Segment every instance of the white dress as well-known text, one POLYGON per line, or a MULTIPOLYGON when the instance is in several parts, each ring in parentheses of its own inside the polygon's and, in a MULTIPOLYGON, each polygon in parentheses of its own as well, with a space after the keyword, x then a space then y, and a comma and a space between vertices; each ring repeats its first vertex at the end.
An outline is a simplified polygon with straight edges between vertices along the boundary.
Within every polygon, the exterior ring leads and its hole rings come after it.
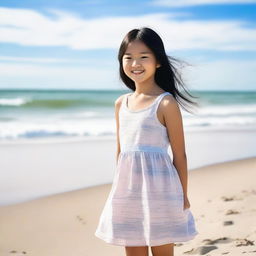
POLYGON ((133 93, 125 93, 119 112, 119 130, 120 148, 121 148, 111 189, 99 220, 98 226, 95 232, 95 236, 110 244, 124 246, 156 246, 171 243, 187 241, 193 239, 198 233, 195 227, 194 218, 190 209, 183 209, 184 202, 182 185, 177 171, 171 160, 170 156, 167 151, 170 145, 166 127, 161 124, 157 117, 157 109, 162 98, 166 95, 172 95, 168 92, 164 92, 157 97, 151 105, 143 109, 137 111, 129 109, 127 105, 128 96, 133 93))

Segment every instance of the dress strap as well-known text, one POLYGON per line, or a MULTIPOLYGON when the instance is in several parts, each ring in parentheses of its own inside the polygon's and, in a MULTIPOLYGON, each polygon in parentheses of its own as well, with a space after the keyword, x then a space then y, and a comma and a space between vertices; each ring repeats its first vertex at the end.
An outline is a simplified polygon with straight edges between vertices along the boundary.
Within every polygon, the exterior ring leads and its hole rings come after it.
POLYGON ((161 94, 157 97, 157 98, 154 103, 153 110, 155 112, 157 112, 158 107, 160 103, 164 96, 168 95, 172 95, 171 94, 170 92, 165 92, 161 94))
POLYGON ((147 110, 151 110, 156 111, 157 108, 161 100, 165 95, 170 94, 172 93, 166 92, 163 93, 157 96, 155 100, 147 107, 140 110, 129 110, 129 108, 127 106, 128 96, 132 94, 133 93, 126 93, 123 98, 122 101, 122 105, 121 103, 122 108, 124 108, 128 110, 130 111, 128 112, 141 112, 147 110))
POLYGON ((126 106, 124 105, 128 104, 125 102, 127 102, 127 98, 130 93, 126 93, 125 95, 124 93, 122 100, 120 109, 121 108, 125 108, 126 106))

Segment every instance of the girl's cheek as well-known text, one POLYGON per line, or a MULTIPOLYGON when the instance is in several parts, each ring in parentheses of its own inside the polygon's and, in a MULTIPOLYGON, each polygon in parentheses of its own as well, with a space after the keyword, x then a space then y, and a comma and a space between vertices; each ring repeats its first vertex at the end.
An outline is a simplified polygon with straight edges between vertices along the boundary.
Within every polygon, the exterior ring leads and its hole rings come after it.
POLYGON ((128 67, 129 63, 128 65, 128 62, 124 61, 122 64, 124 69, 128 67))

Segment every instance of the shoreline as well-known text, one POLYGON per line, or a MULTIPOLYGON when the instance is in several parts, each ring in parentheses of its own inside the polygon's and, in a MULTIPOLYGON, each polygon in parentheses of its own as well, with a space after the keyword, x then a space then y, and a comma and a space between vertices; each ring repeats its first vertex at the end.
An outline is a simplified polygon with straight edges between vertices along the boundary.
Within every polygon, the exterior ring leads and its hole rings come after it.
MULTIPOLYGON (((4 144, 0 142, 0 165, 2 172, 2 176, 0 182, 0 206, 14 203, 23 202, 35 198, 39 198, 43 196, 90 187, 98 185, 111 183, 114 176, 116 165, 116 138, 113 136, 104 136, 100 139, 96 136, 93 137, 73 140, 73 138, 68 141, 53 140, 47 140, 24 142, 16 143, 16 142, 4 144)), ((185 132, 185 138, 187 157, 188 172, 192 172, 197 168, 207 166, 218 163, 223 163, 234 160, 243 159, 256 156, 256 131, 247 132, 241 131, 228 131, 230 132, 217 131, 211 132, 207 131, 203 132, 198 131, 196 132, 185 132)), ((172 154, 169 146, 168 152, 172 160, 172 154)))
MULTIPOLYGON (((116 136, 115 134, 113 135, 100 135, 78 136, 74 136, 52 137, 45 137, 29 138, 7 139, 1 139, 0 142, 0 146, 8 145, 31 144, 45 144, 66 143, 83 142, 90 141, 94 141, 103 140, 101 141, 110 140, 116 140, 116 136)), ((255 126, 248 126, 247 128, 243 127, 219 127, 221 128, 211 127, 207 128, 203 127, 196 127, 196 129, 186 129, 184 126, 184 136, 193 134, 204 133, 228 133, 232 132, 243 133, 256 133, 255 126)))

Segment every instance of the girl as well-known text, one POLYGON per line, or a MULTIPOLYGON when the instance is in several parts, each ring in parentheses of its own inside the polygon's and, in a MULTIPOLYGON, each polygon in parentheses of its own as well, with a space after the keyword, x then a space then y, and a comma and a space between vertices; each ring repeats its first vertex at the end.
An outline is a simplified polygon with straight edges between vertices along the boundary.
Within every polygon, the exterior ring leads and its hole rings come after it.
POLYGON ((153 256, 168 256, 173 255, 174 243, 193 239, 198 233, 196 229, 187 193, 187 165, 181 113, 178 104, 182 100, 196 105, 179 91, 178 85, 182 87, 186 93, 190 95, 186 90, 180 77, 171 61, 175 59, 166 55, 162 40, 156 32, 149 28, 144 27, 140 29, 133 29, 126 35, 121 44, 118 56, 120 67, 120 76, 125 85, 133 91, 120 96, 115 102, 115 107, 117 142, 117 166, 111 190, 101 215, 95 235, 109 244, 124 246, 127 256, 148 256, 148 249, 150 245, 153 256), (173 163, 167 151, 169 145, 171 146, 173 157, 173 163))

